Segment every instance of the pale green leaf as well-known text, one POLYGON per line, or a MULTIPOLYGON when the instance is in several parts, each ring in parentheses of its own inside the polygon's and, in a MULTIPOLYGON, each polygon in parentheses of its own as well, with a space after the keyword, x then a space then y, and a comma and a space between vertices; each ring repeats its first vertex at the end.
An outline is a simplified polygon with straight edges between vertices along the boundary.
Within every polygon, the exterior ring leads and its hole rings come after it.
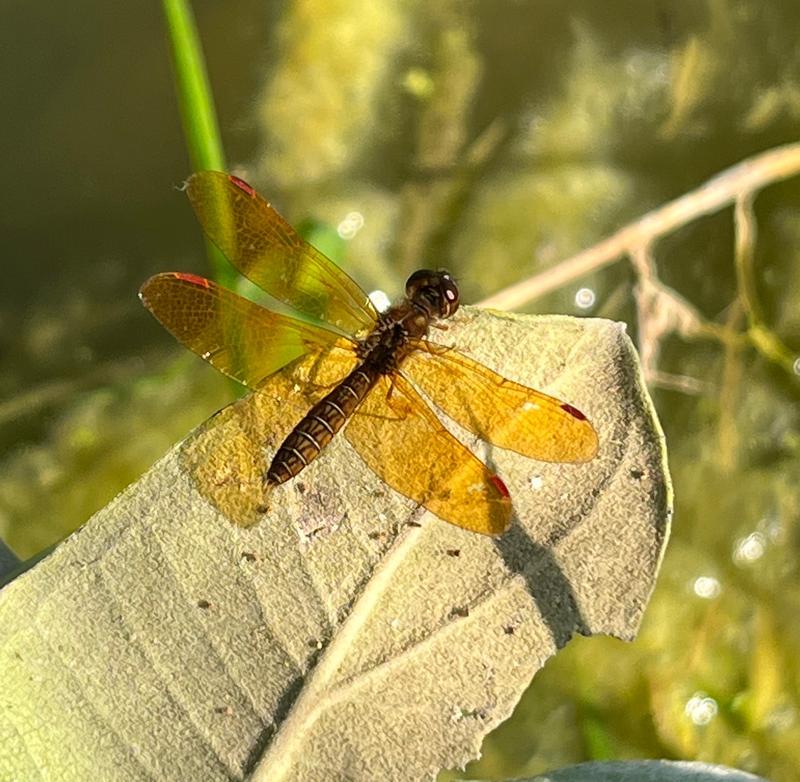
POLYGON ((0 668, 3 672, 3 707, 0 711, 0 779, 206 780, 252 778, 262 780, 418 780, 477 756, 483 735, 507 717, 538 668, 577 631, 634 638, 667 540, 671 499, 662 437, 623 326, 609 321, 491 314, 467 308, 452 328, 439 336, 512 378, 554 394, 584 410, 600 432, 600 455, 587 465, 546 465, 479 444, 475 450, 494 465, 511 489, 519 521, 500 539, 485 538, 419 513, 410 502, 387 489, 363 464, 341 436, 303 475, 304 490, 290 482, 266 521, 250 529, 233 528, 199 493, 176 448, 44 560, 11 583, 0 593, 0 668))
POLYGON ((515 780, 515 782, 767 782, 763 778, 743 771, 720 765, 697 762, 654 760, 617 762, 589 762, 562 768, 529 778, 515 780))

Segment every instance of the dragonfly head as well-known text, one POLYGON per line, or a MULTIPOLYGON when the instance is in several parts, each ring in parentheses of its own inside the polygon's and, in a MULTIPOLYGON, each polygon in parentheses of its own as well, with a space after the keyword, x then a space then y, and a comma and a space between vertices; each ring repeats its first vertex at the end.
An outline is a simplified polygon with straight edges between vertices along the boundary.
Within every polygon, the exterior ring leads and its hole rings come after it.
POLYGON ((456 282, 448 272, 442 270, 436 271, 422 269, 413 273, 406 282, 406 295, 409 300, 419 303, 435 318, 442 319, 449 318, 455 313, 459 305, 459 292, 456 282))

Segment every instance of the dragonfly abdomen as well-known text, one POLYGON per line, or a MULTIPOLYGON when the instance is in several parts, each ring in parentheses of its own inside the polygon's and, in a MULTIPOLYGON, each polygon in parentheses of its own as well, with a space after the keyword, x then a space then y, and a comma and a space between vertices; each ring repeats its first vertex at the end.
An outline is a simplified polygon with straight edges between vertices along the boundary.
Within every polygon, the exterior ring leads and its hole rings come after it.
POLYGON ((266 484, 278 485, 294 477, 313 461, 352 415, 376 382, 380 374, 376 368, 363 364, 354 370, 321 400, 317 402, 286 438, 275 454, 266 474, 266 484))

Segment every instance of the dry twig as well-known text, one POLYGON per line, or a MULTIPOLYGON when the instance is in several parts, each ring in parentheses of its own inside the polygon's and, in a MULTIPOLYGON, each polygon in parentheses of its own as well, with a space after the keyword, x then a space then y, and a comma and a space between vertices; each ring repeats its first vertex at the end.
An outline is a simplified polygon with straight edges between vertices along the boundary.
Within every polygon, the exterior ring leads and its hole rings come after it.
POLYGON ((765 324, 758 301, 752 266, 756 229, 752 206, 756 193, 768 185, 800 174, 800 144, 789 144, 750 158, 717 175, 700 187, 650 212, 606 239, 542 272, 494 294, 481 302, 482 306, 503 309, 519 308, 539 297, 591 272, 596 271, 625 257, 630 259, 638 279, 636 295, 644 363, 650 377, 657 378, 659 373, 655 364, 660 340, 668 333, 675 332, 685 338, 700 337, 716 339, 728 345, 743 337, 765 357, 790 372, 795 372, 799 361, 765 324), (688 301, 659 281, 649 250, 658 239, 703 216, 735 203, 734 216, 737 240, 735 260, 739 285, 739 296, 748 319, 748 326, 744 335, 731 334, 728 328, 706 321, 688 301))

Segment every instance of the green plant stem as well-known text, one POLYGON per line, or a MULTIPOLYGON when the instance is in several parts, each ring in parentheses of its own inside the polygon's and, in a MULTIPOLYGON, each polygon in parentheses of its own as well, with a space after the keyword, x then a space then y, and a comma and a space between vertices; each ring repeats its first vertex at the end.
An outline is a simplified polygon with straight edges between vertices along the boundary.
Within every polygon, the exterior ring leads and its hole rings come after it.
MULTIPOLYGON (((168 32, 181 118, 192 168, 196 170, 226 170, 225 159, 213 99, 193 13, 188 0, 163 0, 163 9, 168 32)), ((235 272, 215 246, 207 242, 208 257, 213 276, 222 284, 232 287, 236 280, 235 272)))

